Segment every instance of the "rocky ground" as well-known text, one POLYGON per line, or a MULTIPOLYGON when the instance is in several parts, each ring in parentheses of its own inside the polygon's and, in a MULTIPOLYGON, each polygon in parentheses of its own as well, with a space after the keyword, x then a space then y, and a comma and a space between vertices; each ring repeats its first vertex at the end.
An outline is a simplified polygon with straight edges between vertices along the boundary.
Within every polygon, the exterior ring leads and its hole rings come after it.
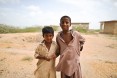
MULTIPOLYGON (((33 57, 35 49, 38 44, 38 42, 42 40, 43 39, 41 33, 15 33, 13 34, 0 34, 0 78, 34 78, 34 74, 33 73, 36 68, 36 64, 37 60, 33 57)), ((86 40, 83 51, 82 50, 80 58, 81 62, 82 72, 84 78, 117 78, 117 36, 100 34, 89 34, 91 35, 82 34, 85 38, 86 40)), ((60 78, 60 74, 61 73, 57 72, 57 78, 60 78)), ((60 58, 57 58, 56 63, 57 64, 59 59, 60 58)), ((56 36, 56 33, 55 34, 56 36)), ((55 41, 55 38, 54 39, 55 41)))

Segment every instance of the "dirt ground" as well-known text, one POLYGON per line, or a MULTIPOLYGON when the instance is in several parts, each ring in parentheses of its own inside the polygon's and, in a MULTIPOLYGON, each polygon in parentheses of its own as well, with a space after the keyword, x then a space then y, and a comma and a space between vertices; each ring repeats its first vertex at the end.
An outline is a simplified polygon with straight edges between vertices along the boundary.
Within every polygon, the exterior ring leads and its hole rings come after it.
MULTIPOLYGON (((36 64, 37 60, 35 59, 34 58, 34 53, 35 49, 40 41, 43 40, 41 33, 17 33, 13 34, 0 34, 0 78, 34 78, 34 74, 33 73, 36 68, 36 64)), ((117 36, 100 34, 94 34, 90 35, 82 34, 85 38, 86 40, 83 51, 82 50, 80 58, 81 62, 81 66, 83 77, 84 78, 117 78, 117 36)), ((60 74, 61 73, 57 72, 57 78, 60 78, 60 74)), ((60 58, 57 58, 56 63, 57 64, 59 59, 60 58)), ((56 36, 56 33, 55 34, 56 36)), ((55 41, 55 38, 54 39, 55 41)))

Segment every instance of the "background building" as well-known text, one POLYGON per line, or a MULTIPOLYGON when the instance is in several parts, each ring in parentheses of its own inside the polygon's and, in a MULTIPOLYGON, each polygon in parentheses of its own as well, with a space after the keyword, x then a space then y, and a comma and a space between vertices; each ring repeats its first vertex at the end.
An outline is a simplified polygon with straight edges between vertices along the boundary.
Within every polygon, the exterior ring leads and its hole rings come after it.
POLYGON ((100 31, 101 33, 110 34, 117 34, 117 20, 114 20, 110 21, 104 21, 100 22, 100 31))
POLYGON ((89 30, 89 23, 71 23, 73 29, 82 28, 82 29, 89 30))

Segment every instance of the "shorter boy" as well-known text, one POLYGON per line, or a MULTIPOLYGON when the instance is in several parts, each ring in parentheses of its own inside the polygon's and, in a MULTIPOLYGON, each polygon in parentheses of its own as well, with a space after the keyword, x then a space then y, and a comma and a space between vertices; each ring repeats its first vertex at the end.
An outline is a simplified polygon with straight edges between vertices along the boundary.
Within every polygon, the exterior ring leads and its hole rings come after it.
POLYGON ((53 41, 52 40, 54 36, 54 31, 52 27, 46 26, 48 27, 44 27, 42 30, 43 37, 44 39, 37 47, 35 51, 35 53, 34 57, 37 59, 39 59, 37 64, 37 68, 34 73, 35 74, 35 78, 56 78, 55 63, 55 58, 54 54, 55 54, 57 48, 57 44, 53 41))

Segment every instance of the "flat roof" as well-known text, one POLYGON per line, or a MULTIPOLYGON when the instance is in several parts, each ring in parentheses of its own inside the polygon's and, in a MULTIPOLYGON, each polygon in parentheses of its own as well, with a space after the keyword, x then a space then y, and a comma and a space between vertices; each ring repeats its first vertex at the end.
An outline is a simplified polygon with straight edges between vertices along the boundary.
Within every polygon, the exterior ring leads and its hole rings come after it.
POLYGON ((117 22, 117 20, 112 20, 108 21, 102 21, 99 23, 111 22, 117 22))

